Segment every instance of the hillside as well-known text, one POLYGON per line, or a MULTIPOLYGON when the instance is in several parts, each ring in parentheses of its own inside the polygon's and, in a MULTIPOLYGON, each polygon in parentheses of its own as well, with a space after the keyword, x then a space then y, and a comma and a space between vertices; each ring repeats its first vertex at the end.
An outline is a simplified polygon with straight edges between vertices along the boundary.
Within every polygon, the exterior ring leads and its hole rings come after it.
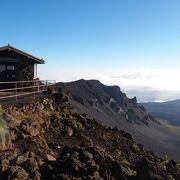
POLYGON ((163 159, 156 156, 151 152, 145 151, 142 145, 136 143, 130 134, 124 131, 120 131, 115 128, 107 128, 98 123, 94 118, 87 115, 75 113, 71 108, 68 101, 69 99, 68 95, 61 91, 47 98, 37 99, 30 103, 26 104, 20 104, 16 106, 12 106, 1 108, 1 126, 0 130, 1 136, 0 163, 0 179, 22 180, 33 179, 39 180, 42 179, 60 179, 68 180, 72 179, 79 180, 83 179, 96 180, 110 179, 123 180, 127 179, 131 180, 158 179, 166 179, 168 180, 180 178, 180 169, 179 164, 172 160, 163 159))
POLYGON ((179 100, 170 101, 159 103, 154 103, 156 102, 150 103, 152 102, 146 103, 141 103, 141 105, 142 105, 147 109, 149 113, 155 117, 166 120, 171 124, 176 126, 180 126, 180 100, 178 99, 179 100))
POLYGON ((93 116, 100 122, 107 126, 116 127, 120 129, 128 132, 132 134, 136 141, 144 145, 145 148, 153 151, 157 154, 163 157, 167 155, 171 158, 180 159, 180 148, 179 150, 180 142, 180 132, 175 133, 170 130, 159 123, 152 117, 147 112, 144 107, 138 105, 136 98, 130 99, 122 92, 118 86, 107 86, 96 80, 80 80, 75 82, 65 83, 58 83, 58 86, 67 91, 70 95, 70 102, 77 112, 83 113, 87 113, 93 116))

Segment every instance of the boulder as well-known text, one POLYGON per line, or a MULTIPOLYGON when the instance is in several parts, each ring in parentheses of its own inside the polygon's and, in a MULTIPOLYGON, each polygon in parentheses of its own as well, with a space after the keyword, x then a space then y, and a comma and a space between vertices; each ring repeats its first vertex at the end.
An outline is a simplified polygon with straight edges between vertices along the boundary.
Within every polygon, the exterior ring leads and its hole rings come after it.
POLYGON ((29 174, 22 168, 18 166, 11 166, 9 172, 9 179, 14 180, 29 180, 29 174))
POLYGON ((72 136, 73 134, 73 129, 70 127, 66 127, 66 131, 68 135, 68 136, 72 136))
POLYGON ((20 129, 21 130, 26 134, 33 136, 37 136, 39 134, 41 127, 39 123, 35 120, 31 120, 27 119, 28 120, 25 120, 21 122, 19 127, 20 129))
POLYGON ((56 161, 56 158, 49 154, 47 154, 47 157, 48 161, 56 161))

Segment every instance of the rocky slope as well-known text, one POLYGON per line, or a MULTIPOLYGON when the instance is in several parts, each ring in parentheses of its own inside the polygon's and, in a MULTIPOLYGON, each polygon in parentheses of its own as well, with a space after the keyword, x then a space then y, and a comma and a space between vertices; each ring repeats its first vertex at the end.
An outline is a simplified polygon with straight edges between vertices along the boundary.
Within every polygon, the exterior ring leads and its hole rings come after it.
POLYGON ((58 83, 58 86, 70 93, 70 101, 71 105, 75 108, 77 112, 82 113, 86 113, 91 115, 108 127, 109 126, 113 127, 117 127, 120 129, 131 133, 137 142, 142 144, 146 149, 154 151, 157 154, 162 157, 167 156, 171 158, 180 160, 180 132, 173 132, 168 128, 166 128, 160 124, 152 117, 148 114, 144 107, 137 104, 136 98, 130 99, 122 92, 118 86, 107 86, 96 80, 82 80, 84 79, 73 82, 67 83, 58 83))
POLYGON ((14 106, 4 108, 0 108, 1 117, 0 132, 1 137, 0 164, 0 179, 16 179, 20 180, 33 179, 37 180, 42 179, 62 179, 66 180, 71 179, 108 180, 120 179, 140 180, 149 179, 147 180, 180 179, 180 167, 178 163, 172 160, 163 159, 156 156, 151 152, 145 151, 142 145, 136 143, 130 134, 124 131, 120 131, 116 128, 107 128, 99 123, 92 117, 85 114, 78 114, 72 110, 68 102, 69 96, 61 91, 46 98, 38 99, 28 104, 21 104, 14 106))

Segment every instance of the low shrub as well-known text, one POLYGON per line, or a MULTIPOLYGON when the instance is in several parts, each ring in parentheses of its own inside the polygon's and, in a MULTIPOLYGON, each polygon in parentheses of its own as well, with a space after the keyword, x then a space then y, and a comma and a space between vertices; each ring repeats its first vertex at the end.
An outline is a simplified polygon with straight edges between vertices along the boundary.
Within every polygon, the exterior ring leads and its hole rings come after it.
POLYGON ((120 162, 123 166, 124 165, 130 166, 131 165, 130 162, 125 159, 120 162))
POLYGON ((59 112, 55 111, 51 112, 51 115, 53 119, 57 119, 58 120, 62 119, 62 117, 59 112))
POLYGON ((100 135, 100 139, 103 140, 107 140, 109 137, 107 133, 105 132, 101 132, 100 135))
POLYGON ((0 113, 1 115, 4 111, 4 110, 1 104, 0 105, 0 113))
POLYGON ((77 128, 83 131, 85 130, 85 126, 84 128, 83 125, 79 122, 76 121, 75 123, 77 126, 77 128))

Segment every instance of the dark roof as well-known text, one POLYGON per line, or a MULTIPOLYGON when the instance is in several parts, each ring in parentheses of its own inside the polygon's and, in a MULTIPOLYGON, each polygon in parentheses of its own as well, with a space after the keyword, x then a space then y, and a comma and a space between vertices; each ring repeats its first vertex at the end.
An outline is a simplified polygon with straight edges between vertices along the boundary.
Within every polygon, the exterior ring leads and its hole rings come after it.
POLYGON ((44 60, 31 55, 16 48, 9 45, 2 47, 0 47, 0 52, 5 50, 14 51, 14 52, 24 56, 28 58, 29 59, 33 60, 37 63, 39 64, 43 64, 46 62, 44 60))

